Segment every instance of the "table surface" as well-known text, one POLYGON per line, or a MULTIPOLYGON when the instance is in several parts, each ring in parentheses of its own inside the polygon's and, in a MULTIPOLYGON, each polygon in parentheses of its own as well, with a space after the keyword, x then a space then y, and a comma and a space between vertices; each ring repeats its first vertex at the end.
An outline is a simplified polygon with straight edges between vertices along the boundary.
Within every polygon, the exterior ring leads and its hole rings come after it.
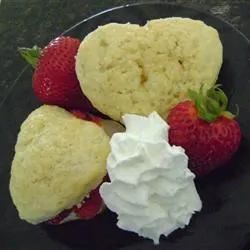
MULTIPOLYGON (((52 39, 57 36, 63 31, 81 20, 100 11, 116 6, 132 3, 146 1, 116 0, 73 0, 75 1, 67 0, 0 0, 0 34, 1 36, 0 43, 0 103, 1 103, 11 87, 14 81, 25 65, 25 63, 20 57, 17 51, 17 47, 30 47, 35 44, 41 47, 45 45, 52 39)), ((171 3, 184 4, 188 6, 193 6, 214 14, 229 22, 235 26, 250 39, 250 0, 241 1, 229 0, 225 1, 219 0, 215 1, 209 0, 169 0, 167 1, 157 1, 171 3)))

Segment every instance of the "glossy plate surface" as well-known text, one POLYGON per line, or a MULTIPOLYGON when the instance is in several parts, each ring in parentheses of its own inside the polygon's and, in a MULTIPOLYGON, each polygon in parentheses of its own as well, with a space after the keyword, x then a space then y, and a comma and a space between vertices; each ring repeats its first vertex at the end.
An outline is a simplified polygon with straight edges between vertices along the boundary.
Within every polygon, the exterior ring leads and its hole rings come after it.
POLYGON ((224 89, 230 97, 230 104, 232 109, 236 103, 240 108, 240 115, 238 119, 240 123, 244 137, 238 153, 227 167, 197 182, 197 186, 203 202, 203 211, 192 218, 191 224, 185 229, 177 231, 167 238, 162 237, 160 245, 156 247, 151 241, 138 237, 134 234, 120 230, 116 226, 116 216, 108 211, 91 221, 80 221, 57 226, 32 226, 19 219, 10 198, 8 189, 11 161, 13 157, 16 138, 21 123, 31 111, 40 105, 33 95, 31 87, 32 70, 28 68, 17 78, 9 94, 0 107, 0 150, 1 154, 0 169, 0 249, 21 249, 25 250, 54 249, 81 249, 92 250, 96 249, 105 250, 119 249, 134 250, 164 249, 179 250, 250 250, 250 64, 249 41, 238 31, 228 24, 208 14, 182 6, 163 4, 143 4, 137 5, 120 7, 101 13, 79 23, 64 33, 81 39, 100 25, 112 22, 127 22, 143 24, 148 20, 162 17, 177 16, 201 19, 218 30, 224 47, 224 61, 218 82, 222 84, 224 89))

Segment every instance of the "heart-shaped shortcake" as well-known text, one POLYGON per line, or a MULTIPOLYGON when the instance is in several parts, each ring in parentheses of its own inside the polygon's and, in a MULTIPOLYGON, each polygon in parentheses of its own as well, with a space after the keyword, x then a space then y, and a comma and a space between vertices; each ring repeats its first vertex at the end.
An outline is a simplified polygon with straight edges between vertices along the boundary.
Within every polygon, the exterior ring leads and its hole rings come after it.
POLYGON ((98 110, 116 120, 121 120, 122 114, 133 113, 141 115, 147 115, 156 110, 162 117, 166 117, 171 107, 187 98, 187 89, 199 90, 202 85, 205 90, 215 84, 222 62, 222 47, 218 33, 215 29, 200 21, 187 18, 166 18, 150 21, 144 26, 133 24, 121 24, 113 23, 102 26, 86 36, 79 48, 76 58, 76 72, 83 92, 98 110))

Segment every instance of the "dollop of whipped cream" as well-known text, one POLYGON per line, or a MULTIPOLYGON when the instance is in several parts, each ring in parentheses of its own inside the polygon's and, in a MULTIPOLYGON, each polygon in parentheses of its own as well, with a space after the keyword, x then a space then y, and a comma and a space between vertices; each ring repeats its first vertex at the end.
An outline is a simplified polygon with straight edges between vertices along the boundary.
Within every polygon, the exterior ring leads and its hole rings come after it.
POLYGON ((119 228, 134 232, 141 236, 152 239, 158 245, 161 234, 167 236, 176 229, 184 227, 189 224, 191 218, 194 213, 201 210, 202 205, 193 180, 195 176, 188 168, 188 158, 182 147, 172 146, 168 143, 168 132, 169 126, 155 111, 147 117, 130 114, 123 115, 123 120, 126 127, 126 131, 122 133, 115 133, 111 139, 111 152, 108 157, 107 166, 110 182, 103 183, 100 188, 100 194, 109 209, 118 214, 118 220, 117 224, 119 228))

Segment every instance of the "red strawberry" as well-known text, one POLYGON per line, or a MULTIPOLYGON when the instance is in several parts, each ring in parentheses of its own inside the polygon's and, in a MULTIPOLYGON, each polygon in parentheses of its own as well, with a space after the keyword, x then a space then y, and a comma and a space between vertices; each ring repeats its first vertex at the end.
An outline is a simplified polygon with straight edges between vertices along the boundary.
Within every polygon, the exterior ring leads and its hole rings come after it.
MULTIPOLYGON (((104 208, 104 204, 102 199, 99 193, 100 184, 97 188, 91 191, 88 198, 86 198, 79 204, 74 206, 70 209, 65 210, 63 211, 53 218, 47 221, 47 224, 53 225, 57 225, 61 223, 71 212, 74 212, 76 216, 80 219, 86 220, 90 219, 94 217, 101 212, 104 208)), ((105 177, 103 181, 108 180, 108 177, 105 177)))
POLYGON ((94 190, 90 192, 90 196, 89 197, 84 199, 84 200, 80 205, 76 206, 73 207, 73 210, 80 219, 90 219, 94 217, 99 213, 101 212, 104 207, 104 204, 102 199, 99 193, 99 187, 94 190))
POLYGON ((71 113, 78 118, 82 119, 83 120, 92 121, 99 125, 101 124, 102 119, 96 116, 89 113, 83 112, 79 110, 71 110, 71 113))
POLYGON ((189 158, 190 168, 194 173, 200 176, 208 173, 217 168, 226 164, 232 157, 239 147, 241 138, 241 133, 239 125, 232 114, 225 110, 227 106, 228 101, 226 96, 222 90, 215 86, 207 91, 206 95, 202 95, 202 90, 198 93, 190 91, 190 96, 192 100, 180 103, 171 110, 168 116, 167 121, 170 126, 169 135, 169 140, 172 145, 182 146, 185 150, 189 158))
POLYGON ((48 224, 53 225, 57 225, 61 223, 71 212, 71 209, 69 209, 62 211, 62 212, 53 218, 47 221, 48 224))
POLYGON ((20 50, 22 55, 35 69, 33 76, 33 90, 38 99, 43 103, 60 106, 66 108, 82 108, 85 110, 91 110, 93 109, 91 104, 82 92, 75 72, 75 58, 80 42, 78 39, 68 37, 60 36, 49 43, 45 48, 41 50, 37 47, 33 47, 33 49, 29 49, 21 48, 20 50))
POLYGON ((89 113, 83 112, 79 110, 71 110, 71 113, 75 115, 78 118, 89 121, 93 121, 94 122, 103 128, 107 135, 111 137, 113 134, 118 132, 122 132, 124 131, 124 127, 119 123, 118 122, 106 119, 103 119, 95 115, 93 115, 89 113))

